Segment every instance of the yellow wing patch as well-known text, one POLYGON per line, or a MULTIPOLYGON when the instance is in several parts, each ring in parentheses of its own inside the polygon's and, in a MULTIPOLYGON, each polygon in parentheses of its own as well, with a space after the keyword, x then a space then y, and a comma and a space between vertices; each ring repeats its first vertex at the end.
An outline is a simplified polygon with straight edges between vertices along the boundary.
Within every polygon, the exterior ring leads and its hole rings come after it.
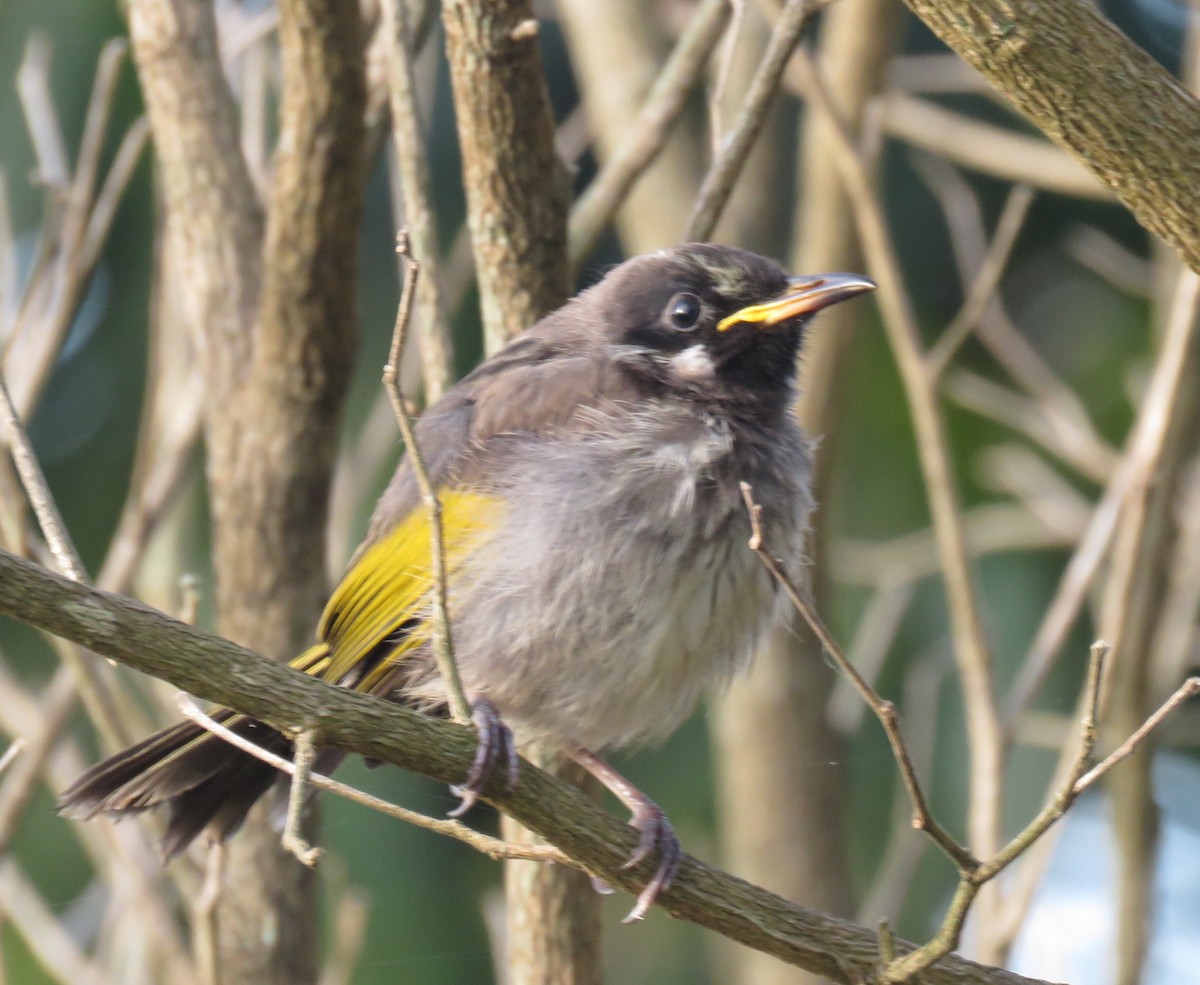
MULTIPOLYGON (((317 630, 321 643, 294 660, 292 665, 336 684, 371 655, 381 643, 407 623, 413 624, 397 639, 394 648, 354 685, 358 690, 369 691, 406 655, 430 638, 430 594, 433 585, 429 512, 420 504, 400 524, 365 551, 346 574, 328 602, 317 630)), ((451 582, 466 560, 499 527, 502 502, 495 497, 473 492, 450 491, 439 494, 442 510, 447 577, 451 582)))

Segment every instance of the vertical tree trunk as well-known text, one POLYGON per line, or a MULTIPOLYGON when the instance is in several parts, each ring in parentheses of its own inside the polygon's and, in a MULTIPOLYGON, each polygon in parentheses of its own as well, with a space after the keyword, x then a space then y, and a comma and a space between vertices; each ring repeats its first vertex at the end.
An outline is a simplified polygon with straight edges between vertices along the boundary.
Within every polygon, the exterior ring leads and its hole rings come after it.
MULTIPOLYGON (((565 300, 570 289, 565 227, 570 188, 554 147, 554 124, 538 48, 538 26, 528 0, 444 0, 442 8, 463 163, 465 192, 483 314, 485 351, 490 354, 565 300)), ((533 867, 529 863, 509 862, 506 877, 506 945, 509 985, 595 985, 600 981, 598 903, 586 879, 563 867, 533 867)), ((505 820, 508 838, 518 838, 516 825, 505 820)), ((535 761, 544 757, 541 750, 522 750, 535 761)))
MULTIPOLYGON (((844 916, 854 909, 847 854, 842 741, 831 729, 826 713, 834 677, 816 642, 797 618, 794 626, 777 630, 761 645, 752 670, 715 705, 713 716, 723 853, 729 869, 794 901, 844 916)), ((834 307, 823 314, 806 341, 799 416, 809 434, 822 440, 814 481, 818 506, 810 551, 817 602, 827 594, 822 557, 829 513, 828 498, 844 382, 858 310, 834 307)), ((903 10, 889 0, 843 0, 829 9, 822 24, 821 63, 847 117, 857 123, 868 99, 881 87, 885 66, 898 41, 895 25, 903 10)), ((801 183, 792 266, 798 274, 857 268, 861 261, 848 204, 827 149, 821 120, 811 116, 805 123, 801 183)), ((739 951, 738 982, 742 985, 797 985, 817 979, 758 952, 739 951)))
MULTIPOLYGON (((356 339, 357 233, 364 176, 363 32, 357 3, 290 0, 280 2, 280 40, 285 82, 270 206, 265 220, 241 152, 235 110, 219 61, 212 6, 187 0, 131 0, 130 29, 184 275, 179 286, 191 331, 198 337, 205 383, 205 426, 219 632, 265 654, 286 659, 309 640, 326 591, 323 552, 328 486, 344 395, 356 339)), ((227 851, 217 921, 216 963, 223 980, 260 985, 302 985, 316 980, 316 900, 311 873, 281 850, 261 804, 227 851)))

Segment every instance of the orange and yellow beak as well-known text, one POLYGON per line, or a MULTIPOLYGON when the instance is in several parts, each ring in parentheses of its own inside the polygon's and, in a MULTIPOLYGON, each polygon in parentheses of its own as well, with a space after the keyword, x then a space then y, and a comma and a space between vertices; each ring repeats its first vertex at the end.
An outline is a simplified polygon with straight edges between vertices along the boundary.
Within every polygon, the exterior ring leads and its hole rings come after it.
POLYGON ((748 306, 725 318, 717 326, 717 331, 725 331, 739 323, 755 324, 761 327, 769 327, 801 315, 810 314, 836 303, 875 289, 875 282, 861 275, 844 273, 833 273, 816 276, 796 277, 789 278, 787 291, 780 297, 767 302, 748 306))

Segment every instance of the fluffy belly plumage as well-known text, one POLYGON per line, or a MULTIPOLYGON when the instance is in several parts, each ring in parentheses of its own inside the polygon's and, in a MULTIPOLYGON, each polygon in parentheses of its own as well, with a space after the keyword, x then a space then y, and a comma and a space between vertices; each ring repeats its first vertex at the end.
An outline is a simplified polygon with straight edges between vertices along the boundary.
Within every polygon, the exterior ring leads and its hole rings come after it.
MULTIPOLYGON (((776 586, 746 544, 750 533, 737 482, 748 469, 734 459, 727 434, 707 430, 651 463, 630 462, 629 450, 598 444, 592 468, 620 469, 628 482, 587 483, 585 476, 566 477, 561 484, 544 482, 514 500, 522 504, 480 555, 476 579, 467 570, 451 595, 459 668, 467 687, 492 699, 520 739, 547 738, 561 745, 601 749, 663 738, 679 725, 709 686, 726 682, 747 663, 757 639, 775 614, 776 586), (589 492, 598 487, 608 491, 603 500, 589 492)), ((799 564, 809 504, 802 487, 808 459, 801 445, 792 456, 784 454, 778 469, 759 471, 759 497, 769 502, 768 523, 774 551, 799 564)))

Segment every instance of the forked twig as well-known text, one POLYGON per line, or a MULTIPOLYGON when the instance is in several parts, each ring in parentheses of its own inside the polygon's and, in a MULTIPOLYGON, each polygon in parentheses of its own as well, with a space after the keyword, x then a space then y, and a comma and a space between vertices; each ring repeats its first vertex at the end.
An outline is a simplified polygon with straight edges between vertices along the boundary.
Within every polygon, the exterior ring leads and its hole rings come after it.
POLYGON ((752 534, 749 545, 772 576, 784 590, 796 611, 803 617, 839 670, 847 677, 882 724, 912 803, 912 825, 915 830, 926 832, 951 860, 964 878, 977 869, 981 863, 968 849, 957 842, 932 816, 922 787, 901 732, 894 704, 880 696, 847 658, 809 601, 786 573, 765 542, 761 522, 761 507, 755 502, 751 485, 741 481, 740 488, 750 519, 752 534))
POLYGON ((1018 835, 985 860, 977 860, 967 849, 957 844, 932 818, 901 734, 894 705, 880 697, 844 656, 813 607, 783 569, 764 541, 760 507, 754 500, 751 486, 743 482, 740 489, 750 517, 752 534, 749 545, 809 625, 839 669, 846 674, 883 725, 913 804, 913 827, 926 831, 959 869, 959 883, 937 934, 928 943, 897 959, 885 961, 878 980, 885 985, 896 985, 909 981, 956 948, 970 908, 981 889, 1030 848, 1068 811, 1078 797, 1114 766, 1133 753, 1176 707, 1200 692, 1200 677, 1190 677, 1114 752, 1091 770, 1086 769, 1097 741, 1097 720, 1104 661, 1111 647, 1101 640, 1091 647, 1078 746, 1067 776, 1043 808, 1018 835))
POLYGON ((406 261, 404 281, 387 362, 383 372, 383 383, 388 393, 429 519, 433 581, 433 605, 432 648, 437 665, 446 687, 450 711, 454 720, 465 724, 471 722, 471 709, 465 695, 454 657, 447 598, 447 575, 442 512, 441 504, 417 444, 412 418, 407 408, 400 384, 400 362, 411 316, 420 269, 419 261, 411 255, 407 232, 402 229, 397 237, 397 253, 406 261))

